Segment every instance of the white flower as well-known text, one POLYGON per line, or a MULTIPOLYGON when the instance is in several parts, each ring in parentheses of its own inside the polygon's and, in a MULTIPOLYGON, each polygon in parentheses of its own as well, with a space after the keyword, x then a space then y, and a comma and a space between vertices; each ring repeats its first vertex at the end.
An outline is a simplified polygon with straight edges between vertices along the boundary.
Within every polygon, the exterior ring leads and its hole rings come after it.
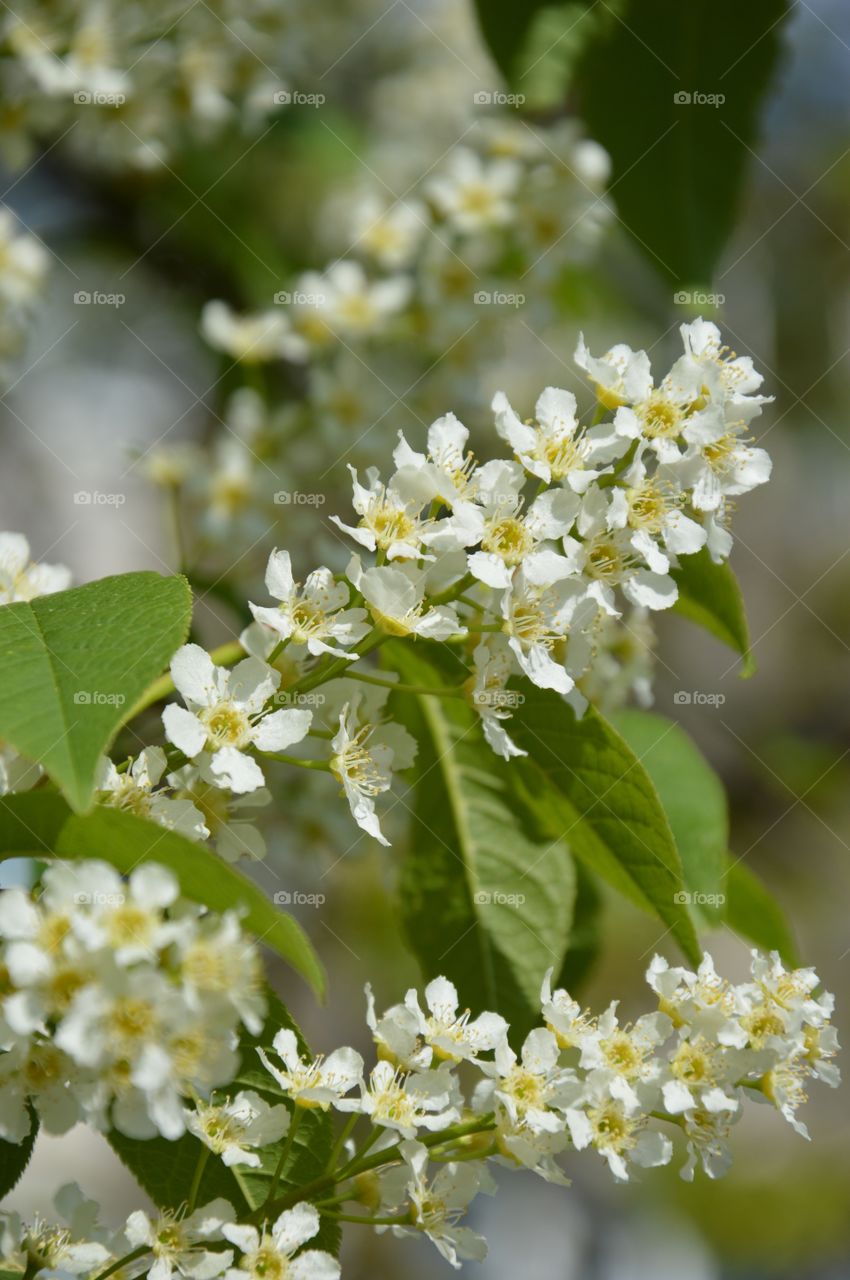
POLYGON ((42 767, 20 755, 14 747, 0 743, 0 796, 31 789, 43 775, 42 767))
POLYGON ((354 238, 354 247, 373 258, 381 267, 392 270, 408 266, 415 255, 424 233, 428 227, 426 209, 418 200, 398 201, 389 205, 376 193, 368 193, 356 202, 351 212, 351 232, 354 238))
POLYGON ((168 775, 169 785, 174 788, 175 798, 188 800, 201 814, 211 843, 220 857, 232 863, 244 858, 259 861, 265 857, 266 847, 262 833, 253 823, 253 811, 271 803, 271 793, 264 787, 244 795, 234 795, 205 780, 199 767, 193 764, 188 764, 168 775))
POLYGON ((170 1280, 175 1272, 192 1280, 209 1280, 220 1275, 229 1267, 233 1257, 233 1250, 215 1251, 202 1247, 205 1243, 223 1239, 223 1228, 235 1218, 232 1206, 225 1199, 218 1199, 182 1218, 173 1213, 165 1213, 154 1221, 142 1209, 132 1212, 123 1231, 132 1248, 147 1246, 154 1256, 148 1272, 150 1280, 170 1280))
POLYGON ((358 643, 368 632, 365 609, 347 608, 350 594, 347 584, 336 582, 330 570, 323 567, 310 572, 302 588, 294 580, 289 552, 276 550, 271 553, 266 570, 265 581, 269 594, 280 602, 277 608, 250 605, 254 618, 277 633, 281 638, 305 645, 312 656, 324 653, 353 658, 357 655, 346 653, 345 647, 358 643))
POLYGON ((580 333, 574 357, 576 363, 588 376, 595 385, 597 397, 605 408, 611 409, 643 399, 650 391, 652 383, 649 356, 643 351, 635 352, 625 344, 617 344, 600 358, 593 357, 586 345, 584 335, 580 333))
POLYGON ((421 1030, 422 1016, 404 1003, 393 1005, 378 1019, 375 1010, 375 1003, 371 985, 367 983, 365 989, 367 1000, 367 1011, 366 1020, 376 1045, 379 1058, 386 1060, 407 1070, 429 1068, 433 1059, 433 1049, 424 1042, 421 1030))
POLYGON ((264 1228, 262 1233, 252 1226, 232 1223, 223 1227, 224 1236, 239 1249, 243 1256, 238 1267, 227 1270, 226 1280, 245 1280, 247 1274, 253 1280, 268 1280, 271 1276, 295 1280, 338 1280, 340 1269, 338 1262, 327 1252, 312 1249, 300 1252, 301 1247, 318 1233, 320 1225, 319 1214, 313 1205, 303 1202, 281 1213, 269 1231, 264 1228))
POLYGON ((353 486, 353 507, 362 519, 358 526, 347 525, 339 517, 331 516, 331 521, 367 550, 383 552, 388 560, 401 559, 414 559, 422 554, 420 545, 424 529, 418 517, 418 509, 422 504, 422 498, 413 505, 391 484, 385 486, 381 481, 377 469, 369 467, 366 487, 360 483, 356 469, 349 465, 353 486))
POLYGON ((672 1022, 665 1013, 644 1014, 634 1025, 620 1026, 616 1011, 618 1001, 614 1001, 598 1019, 594 1028, 582 1038, 580 1064, 583 1069, 593 1072, 606 1083, 611 1095, 637 1107, 639 1100, 636 1088, 641 1084, 655 1079, 661 1071, 661 1061, 654 1055, 654 1050, 668 1039, 672 1028, 672 1022))
POLYGON ((237 911, 227 911, 221 915, 207 914, 195 920, 193 932, 182 943, 179 958, 179 974, 185 999, 191 1009, 223 1026, 231 1025, 237 1020, 243 1023, 251 1034, 257 1035, 262 1028, 266 1012, 262 963, 254 946, 249 945, 241 929, 237 911))
POLYGON ((191 839, 200 840, 210 836, 202 814, 188 798, 175 798, 159 785, 167 763, 164 751, 158 747, 148 747, 143 749, 124 771, 120 772, 108 757, 101 758, 96 779, 96 788, 102 803, 152 820, 191 839))
POLYGON ((450 154, 441 172, 427 182, 425 190, 440 212, 454 229, 466 233, 503 225, 511 221, 514 215, 512 200, 519 184, 521 169, 514 161, 507 159, 485 161, 469 148, 458 146, 450 154))
POLYGON ((744 434, 746 428, 738 424, 730 426, 718 418, 705 417, 684 428, 683 435, 688 447, 676 467, 680 483, 691 490, 691 500, 697 511, 716 512, 727 497, 744 494, 771 479, 772 462, 766 450, 750 446, 744 434))
POLYGON ((528 754, 515 745, 504 727, 504 722, 511 718, 511 708, 519 704, 521 696, 506 688, 507 681, 514 672, 513 654, 504 635, 484 635, 472 654, 476 674, 471 694, 473 706, 479 715, 485 740, 494 752, 506 760, 528 754))
POLYGON ((353 556, 346 575, 363 596, 376 623, 391 635, 399 636, 414 635, 427 639, 442 640, 465 632, 454 608, 448 605, 429 606, 425 596, 426 588, 426 573, 415 564, 407 563, 396 566, 384 566, 362 569, 359 557, 353 556))
POLYGON ((643 458, 637 457, 621 478, 621 482, 610 490, 610 504, 607 514, 608 529, 629 529, 631 547, 653 571, 663 574, 670 568, 670 557, 696 553, 707 541, 706 530, 681 510, 687 498, 675 482, 672 468, 668 474, 660 470, 650 477, 643 458))
POLYGON ((566 639, 572 628, 580 630, 590 624, 597 611, 597 603, 588 597, 586 584, 580 580, 566 580, 543 586, 530 582, 521 567, 514 576, 502 599, 503 629, 520 668, 536 686, 568 694, 576 682, 564 665, 567 654, 566 639))
POLYGON ((344 337, 365 337, 378 332, 408 304, 413 284, 407 276, 397 275, 374 281, 370 280, 360 263, 350 260, 341 260, 331 264, 324 272, 306 272, 296 282, 293 307, 295 326, 311 341, 322 342, 337 332, 344 337))
POLYGON ((9 1143, 21 1144, 33 1129, 31 1107, 35 1108, 42 1130, 57 1136, 66 1133, 83 1118, 83 1110, 77 1087, 80 1075, 72 1059, 47 1039, 31 1044, 14 1044, 0 1055, 0 1138, 9 1143))
POLYGON ((375 809, 374 797, 391 788, 393 772, 410 767, 415 758, 417 747, 414 739, 402 726, 392 722, 378 725, 360 723, 358 712, 359 702, 345 705, 340 713, 338 731, 332 740, 331 771, 340 782, 357 825, 384 845, 389 843, 382 833, 375 809))
POLYGON ((576 527, 583 540, 580 544, 573 537, 565 541, 565 551, 573 557, 578 568, 592 583, 589 591, 608 613, 617 615, 614 587, 619 587, 629 603, 657 610, 672 607, 678 597, 678 588, 669 574, 670 560, 649 536, 637 539, 640 550, 635 550, 635 537, 628 527, 617 527, 617 508, 609 491, 591 487, 584 497, 576 527))
POLYGON ((646 981, 659 998, 659 1008, 670 1017, 674 1027, 688 1026, 693 1033, 702 1034, 721 1045, 736 1048, 745 1048, 748 1042, 748 1033, 740 1023, 741 1003, 735 989, 717 974, 712 957, 706 953, 696 973, 681 967, 671 967, 665 959, 658 955, 654 956, 646 973, 646 981))
POLYGON ((406 993, 405 1006, 416 1016, 420 1036, 433 1050, 437 1058, 455 1063, 464 1060, 476 1061, 481 1053, 495 1049, 507 1035, 508 1025, 504 1018, 495 1013, 485 1011, 473 1020, 469 1010, 459 1012, 457 988, 443 976, 429 982, 424 992, 428 1015, 422 1013, 417 991, 413 987, 406 993))
POLYGON ((0 532, 0 605, 30 600, 70 588, 72 579, 70 570, 62 565, 37 564, 31 560, 29 543, 23 534, 11 532, 0 532))
POLYGON ((210 345, 226 353, 236 360, 245 363, 257 363, 278 359, 300 361, 305 359, 309 349, 303 338, 292 331, 286 312, 280 309, 242 315, 236 313, 223 301, 210 301, 204 307, 201 320, 201 334, 210 345))
POLYGON ((675 1048, 670 1051, 665 1073, 668 1077, 662 1081, 662 1094, 665 1110, 674 1115, 698 1110, 710 1113, 736 1111, 739 1105, 735 1088, 736 1083, 745 1076, 752 1065, 752 1057, 739 1050, 726 1048, 698 1033, 690 1034, 688 1029, 682 1028, 675 1048))
POLYGON ((535 408, 535 423, 526 423, 519 418, 503 392, 497 392, 492 402, 497 432, 510 446, 528 472, 549 484, 564 481, 577 493, 583 493, 591 482, 599 476, 608 464, 625 452, 626 444, 611 428, 601 427, 581 430, 576 416, 576 398, 571 392, 548 386, 538 398, 535 408))
POLYGON ((8 308, 27 308, 40 291, 49 267, 49 253, 36 237, 21 230, 21 225, 6 206, 0 206, 0 299, 8 308))
POLYGON ((483 1261, 487 1253, 486 1240, 476 1232, 459 1224, 471 1202, 479 1192, 494 1195, 497 1186, 485 1168, 469 1163, 449 1163, 441 1167, 432 1179, 428 1179, 428 1149, 416 1140, 405 1140, 400 1148, 404 1163, 388 1171, 381 1180, 382 1203, 394 1212, 407 1205, 412 1212, 412 1226, 393 1227, 394 1234, 407 1235, 416 1230, 423 1232, 434 1244, 444 1259, 457 1269, 464 1260, 483 1261))
POLYGON ((574 1000, 565 989, 551 990, 551 981, 553 970, 549 968, 544 977, 540 992, 541 1010, 547 1028, 554 1034, 561 1049, 580 1048, 588 1036, 593 1034, 596 1026, 595 1019, 574 1000))
POLYGON ((245 658, 231 671, 215 665, 209 655, 197 645, 189 643, 176 652, 171 664, 171 672, 175 685, 187 704, 186 709, 173 702, 162 713, 167 738, 192 760, 202 753, 212 782, 238 793, 250 792, 264 785, 265 780, 259 764, 243 750, 249 746, 265 752, 280 752, 305 738, 312 720, 312 711, 300 709, 284 709, 264 714, 264 707, 280 683, 280 674, 256 658, 245 658))
POLYGON ((732 1124, 740 1118, 740 1111, 730 1106, 725 1109, 712 1111, 697 1109, 685 1113, 682 1120, 687 1141, 687 1159, 679 1174, 684 1181, 692 1181, 698 1161, 709 1178, 716 1179, 723 1176, 731 1165, 732 1155, 727 1140, 732 1124))
POLYGON ((209 1104, 199 1101, 195 1110, 186 1112, 186 1127, 220 1158, 225 1166, 242 1165, 257 1168, 262 1162, 253 1149, 275 1143, 289 1130, 290 1114, 284 1105, 270 1105, 254 1091, 242 1091, 220 1104, 209 1104))
POLYGON ((606 1161, 614 1177, 620 1180, 628 1180, 630 1162, 645 1168, 668 1164, 672 1155, 672 1143, 666 1135, 649 1127, 649 1116, 637 1102, 631 1102, 612 1093, 609 1079, 603 1074, 595 1072, 586 1078, 580 1097, 566 1110, 566 1120, 573 1143, 579 1151, 591 1144, 606 1161))
POLYGON ((373 1125, 397 1131, 405 1138, 414 1138, 419 1128, 438 1132, 460 1119, 457 1085, 446 1062, 433 1070, 404 1073, 384 1059, 378 1062, 371 1072, 367 1081, 361 1081, 361 1099, 342 1099, 337 1105, 341 1111, 357 1111, 367 1115, 373 1125))
POLYGON ((412 449, 401 432, 393 457, 397 470, 392 483, 397 492, 421 506, 437 499, 451 508, 457 500, 473 500, 476 492, 476 468, 474 455, 466 448, 470 432, 452 412, 437 419, 429 426, 427 434, 427 454, 419 453, 412 449))
POLYGON ((555 1036, 545 1028, 537 1028, 529 1033, 523 1044, 520 1059, 504 1038, 497 1046, 494 1063, 483 1061, 478 1064, 485 1078, 476 1089, 474 1107, 479 1112, 491 1109, 494 1102, 499 1104, 512 1128, 516 1130, 526 1130, 535 1135, 561 1132, 564 1127, 563 1109, 573 1100, 577 1087, 577 1078, 573 1070, 559 1066, 559 1047, 555 1036))
POLYGON ((278 1031, 273 1040, 273 1048, 284 1063, 283 1071, 273 1064, 264 1049, 259 1048, 258 1053, 265 1067, 296 1105, 309 1108, 316 1107, 326 1111, 331 1105, 339 1107, 344 1095, 362 1080, 364 1065, 361 1055, 349 1047, 338 1048, 326 1058, 320 1057, 310 1061, 303 1061, 299 1053, 297 1037, 293 1031, 285 1028, 278 1031))

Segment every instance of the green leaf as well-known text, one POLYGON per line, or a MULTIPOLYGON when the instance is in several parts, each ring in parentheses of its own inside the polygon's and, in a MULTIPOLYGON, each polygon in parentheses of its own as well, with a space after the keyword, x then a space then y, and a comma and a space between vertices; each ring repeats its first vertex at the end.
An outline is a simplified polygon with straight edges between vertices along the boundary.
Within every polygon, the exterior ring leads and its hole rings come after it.
POLYGON ((684 884, 694 903, 710 920, 720 913, 719 899, 723 892, 722 879, 726 865, 729 834, 727 802, 722 783, 690 738, 675 722, 657 714, 629 709, 612 716, 612 723, 638 757, 655 785, 671 827, 683 866, 684 884))
POLYGON ((730 859, 725 879, 726 904, 725 919, 730 928, 766 951, 777 950, 785 963, 793 968, 800 964, 795 941, 784 912, 768 889, 740 860, 736 861, 730 859))
POLYGON ((284 959, 304 977, 318 994, 323 994, 325 979, 321 964, 307 936, 294 918, 279 910, 255 884, 207 848, 149 821, 119 810, 103 807, 86 816, 72 816, 61 831, 55 851, 62 858, 101 858, 126 875, 141 862, 152 861, 169 867, 177 877, 184 895, 216 911, 242 908, 245 927, 284 959))
POLYGON ((0 857, 27 856, 38 857, 53 850, 62 827, 71 813, 65 800, 57 793, 40 788, 38 790, 7 795, 0 797, 0 857))
POLYGON ((601 949, 601 922, 603 899, 596 879, 583 862, 575 862, 576 881, 576 891, 573 920, 569 946, 556 982, 552 986, 565 989, 575 996, 589 976, 595 965, 601 949))
POLYGON ((749 677, 755 672, 756 664, 751 654, 749 629, 742 594, 736 578, 728 563, 717 565, 711 559, 705 548, 698 553, 683 557, 680 567, 671 571, 679 589, 679 596, 674 608, 679 613, 702 627, 743 657, 742 676, 749 677))
POLYGON ((0 661, 4 675, 4 696, 0 705, 0 736, 28 758, 41 763, 77 811, 84 811, 91 805, 97 764, 121 723, 124 709, 133 705, 187 637, 191 612, 191 594, 184 578, 166 578, 148 571, 106 578, 75 589, 0 607, 0 661))
POLYGON ((613 161, 612 191, 619 216, 656 270, 676 289, 710 286, 721 251, 734 225, 744 174, 754 146, 762 101, 778 59, 788 0, 767 0, 743 4, 736 0, 716 0, 712 3, 673 3, 669 0, 617 0, 604 6, 610 18, 583 50, 570 85, 591 135, 608 149, 613 161), (699 100, 695 95, 716 95, 712 100, 699 100))
POLYGON ((527 89, 526 78, 549 55, 559 53, 584 12, 594 7, 591 0, 580 0, 576 3, 560 0, 527 0, 520 4, 513 0, 475 0, 475 9, 481 33, 490 52, 508 84, 517 89, 527 89))
POLYGON ((670 826, 650 777, 622 737, 591 707, 580 720, 559 696, 522 681, 524 701, 511 721, 511 735, 529 757, 511 762, 512 777, 541 833, 557 840, 567 840, 574 854, 636 904, 656 914, 673 934, 689 959, 697 962, 701 954, 692 921, 681 899, 684 890, 682 866, 670 826))
MULTIPOLYGON (((204 1145, 190 1133, 173 1142, 160 1137, 148 1140, 133 1139, 113 1129, 108 1135, 111 1146, 157 1206, 163 1209, 178 1209, 187 1199, 204 1145)), ((208 1156, 201 1176, 197 1204, 202 1205, 215 1197, 225 1197, 241 1215, 259 1208, 266 1198, 273 1173, 286 1142, 285 1138, 258 1151, 264 1166, 258 1170, 242 1166, 227 1167, 212 1153, 208 1156)), ((308 1052, 299 1030, 285 1006, 273 992, 267 989, 268 1012, 264 1029, 256 1038, 244 1030, 240 1040, 240 1069, 233 1082, 215 1093, 216 1101, 225 1095, 234 1096, 241 1090, 250 1089, 260 1094, 269 1104, 291 1104, 284 1100, 275 1082, 263 1068, 256 1053, 258 1044, 269 1049, 275 1034, 282 1026, 295 1030, 303 1053, 308 1052)), ((281 1195, 288 1187, 304 1185, 324 1172, 334 1138, 332 1114, 314 1110, 303 1112, 280 1182, 281 1195)), ((324 1219, 314 1246, 337 1251, 339 1243, 339 1228, 332 1220, 324 1219)))
MULTIPOLYGON (((574 872, 567 845, 560 841, 529 839, 511 794, 508 765, 495 756, 482 738, 478 717, 462 699, 417 698, 421 718, 415 732, 419 742, 418 780, 413 801, 411 843, 401 869, 399 888, 402 914, 410 942, 427 978, 445 975, 456 984, 463 1004, 474 1010, 491 1009, 508 1018, 518 1038, 536 1022, 541 979, 550 966, 559 972, 568 944, 574 893, 574 872)), ((432 664, 416 646, 385 646, 387 659, 409 683, 444 686, 448 658, 432 664)), ((456 677, 467 675, 460 663, 453 659, 456 677)))
POLYGON ((32 1122, 30 1133, 20 1144, 0 1140, 0 1200, 10 1193, 24 1173, 32 1154, 39 1127, 38 1118, 30 1106, 32 1122))

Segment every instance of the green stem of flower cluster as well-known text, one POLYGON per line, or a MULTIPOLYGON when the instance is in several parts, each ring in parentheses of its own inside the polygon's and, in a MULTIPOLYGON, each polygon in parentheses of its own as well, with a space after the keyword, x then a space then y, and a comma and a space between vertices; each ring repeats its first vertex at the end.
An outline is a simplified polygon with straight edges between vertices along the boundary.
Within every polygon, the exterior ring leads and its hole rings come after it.
MULTIPOLYGON (((374 1169, 397 1162, 401 1157, 401 1148, 399 1143, 391 1147, 361 1158, 358 1157, 340 1170, 328 1173, 300 1187, 293 1188, 275 1201, 270 1195, 262 1206, 251 1215, 249 1221, 260 1221, 275 1215, 303 1200, 315 1200, 321 1193, 332 1189, 342 1182, 374 1169)), ((428 1148, 439 1147, 477 1133, 488 1132, 495 1128, 495 1119, 492 1114, 457 1124, 439 1132, 424 1136, 421 1141, 428 1148)))
POLYGON ((302 1116, 302 1109, 296 1106, 293 1112, 286 1140, 283 1146, 273 1175, 268 1194, 264 1203, 263 1210, 275 1198, 283 1171, 293 1148, 295 1136, 302 1116))
POLYGON ((129 1264, 148 1253, 151 1249, 146 1245, 141 1245, 114 1261, 104 1270, 94 1277, 94 1280, 105 1280, 129 1264))
POLYGON ((187 1213, 191 1214, 196 1207, 202 1179, 203 1175, 210 1153, 210 1149, 204 1145, 201 1150, 195 1169, 188 1199, 187 1213))

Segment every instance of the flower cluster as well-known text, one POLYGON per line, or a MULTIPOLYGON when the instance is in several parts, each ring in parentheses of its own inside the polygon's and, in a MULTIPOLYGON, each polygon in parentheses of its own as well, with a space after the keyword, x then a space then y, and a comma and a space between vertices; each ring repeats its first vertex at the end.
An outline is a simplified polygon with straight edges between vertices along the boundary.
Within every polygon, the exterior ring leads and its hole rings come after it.
MULTIPOLYGON (((719 977, 708 954, 696 972, 653 958, 646 979, 658 998, 658 1008, 631 1023, 620 1020, 617 1001, 597 1017, 545 977, 541 991, 541 1026, 530 1032, 518 1052, 509 1044, 509 1026, 499 1014, 462 1011, 454 985, 443 977, 428 983, 422 1001, 415 990, 379 1017, 367 986, 367 1019, 379 1060, 369 1071, 358 1051, 344 1046, 325 1057, 303 1058, 293 1031, 279 1030, 270 1051, 258 1050, 262 1063, 294 1108, 294 1125, 302 1108, 334 1109, 349 1117, 344 1133, 350 1135, 362 1116, 374 1131, 358 1150, 350 1142, 341 1169, 326 1179, 334 1204, 350 1199, 366 1204, 377 1230, 426 1234, 451 1264, 484 1256, 487 1244, 461 1221, 475 1195, 496 1189, 487 1163, 530 1170, 548 1181, 568 1185, 563 1158, 575 1151, 594 1149, 618 1181, 628 1180, 633 1169, 669 1164, 677 1133, 685 1150, 681 1176, 690 1181, 698 1163, 712 1179, 724 1174, 731 1159, 728 1137, 747 1097, 771 1103, 803 1136, 809 1136, 798 1115, 810 1079, 837 1086, 836 1034, 829 1021, 834 1002, 811 969, 787 970, 775 953, 768 957, 753 951, 750 979, 737 985, 719 977)), ((227 1162, 244 1158, 252 1143, 243 1126, 236 1149, 208 1144, 227 1162)), ((257 1247, 253 1236, 241 1245, 246 1253, 257 1247)), ((229 1110, 246 1109, 237 1097, 229 1110)))
POLYGON ((31 1130, 31 1107, 48 1133, 64 1133, 81 1119, 103 1130, 112 1126, 133 1137, 178 1137, 186 1130, 185 1097, 208 1097, 212 1089, 232 1080, 238 1066, 237 1035, 240 1024, 258 1033, 265 1013, 259 956, 233 912, 214 917, 180 898, 177 880, 169 870, 152 862, 136 868, 126 881, 105 862, 53 863, 44 871, 37 894, 13 887, 0 894, 0 960, 5 979, 0 1014, 0 1138, 21 1143, 31 1130))
POLYGON ((259 0, 243 6, 228 0, 214 9, 201 4, 191 9, 172 4, 136 3, 130 11, 110 3, 93 6, 74 0, 56 6, 39 0, 26 0, 5 14, 0 32, 8 75, 9 118, 15 127, 6 126, 5 148, 14 160, 25 161, 37 136, 70 133, 69 143, 87 161, 152 169, 164 163, 187 130, 207 138, 234 124, 256 131, 288 99, 287 86, 279 81, 267 64, 270 41, 283 47, 289 4, 271 5, 259 0))
POLYGON ((0 368, 9 359, 19 354, 28 330, 34 303, 40 297, 49 263, 49 253, 37 237, 21 228, 17 220, 6 206, 0 206, 0 368))

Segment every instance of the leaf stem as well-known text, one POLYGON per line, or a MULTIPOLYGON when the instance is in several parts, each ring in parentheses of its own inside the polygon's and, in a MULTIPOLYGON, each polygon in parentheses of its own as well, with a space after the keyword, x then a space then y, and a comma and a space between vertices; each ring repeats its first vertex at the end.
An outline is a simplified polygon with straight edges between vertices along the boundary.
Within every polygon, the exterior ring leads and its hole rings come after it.
POLYGON ((187 1213, 191 1214, 194 1210, 196 1206, 199 1192, 204 1170, 208 1161, 210 1150, 206 1145, 203 1145, 197 1161, 189 1194, 188 1201, 187 1213))
POLYGON ((384 687, 396 692, 421 695, 430 695, 440 697, 466 697, 461 689, 443 688, 431 686, 411 684, 385 679, 360 672, 353 671, 349 674, 351 679, 374 685, 380 687, 384 687))

